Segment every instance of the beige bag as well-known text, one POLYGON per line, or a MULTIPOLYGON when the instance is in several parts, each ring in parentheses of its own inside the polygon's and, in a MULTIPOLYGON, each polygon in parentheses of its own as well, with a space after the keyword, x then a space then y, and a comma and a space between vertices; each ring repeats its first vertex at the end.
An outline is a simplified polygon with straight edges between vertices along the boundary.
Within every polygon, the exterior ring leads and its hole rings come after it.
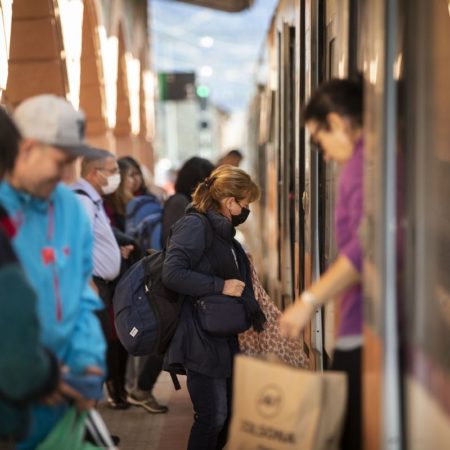
POLYGON ((230 439, 226 450, 338 450, 344 416, 347 391, 347 383, 345 374, 336 372, 319 373, 290 367, 281 363, 275 363, 238 354, 235 360, 232 417, 230 429, 230 439))
POLYGON ((309 368, 309 359, 303 349, 303 342, 299 339, 289 339, 281 336, 279 324, 279 320, 281 312, 264 289, 258 277, 253 265, 251 263, 252 281, 255 297, 266 317, 267 321, 262 332, 258 333, 251 328, 243 333, 238 335, 240 352, 249 356, 260 356, 270 354, 275 354, 281 361, 294 367, 298 367, 309 368))

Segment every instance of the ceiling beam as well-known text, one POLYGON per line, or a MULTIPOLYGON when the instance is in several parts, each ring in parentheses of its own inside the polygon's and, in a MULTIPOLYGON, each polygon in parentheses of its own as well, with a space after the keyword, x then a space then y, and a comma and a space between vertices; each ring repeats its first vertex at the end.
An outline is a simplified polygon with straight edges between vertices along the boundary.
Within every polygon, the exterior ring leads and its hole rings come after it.
POLYGON ((240 12, 251 7, 255 0, 177 0, 179 1, 209 8, 229 12, 240 12))

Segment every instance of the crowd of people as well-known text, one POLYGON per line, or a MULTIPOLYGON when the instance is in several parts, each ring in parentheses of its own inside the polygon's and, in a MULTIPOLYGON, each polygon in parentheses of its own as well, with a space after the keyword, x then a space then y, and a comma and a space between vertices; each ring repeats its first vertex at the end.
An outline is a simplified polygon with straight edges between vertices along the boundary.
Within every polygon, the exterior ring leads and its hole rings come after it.
MULTIPOLYGON (((2 309, 0 326, 0 442, 22 450, 35 448, 44 440, 73 403, 79 411, 95 407, 96 398, 82 388, 84 379, 95 380, 100 387, 105 383, 108 405, 117 410, 137 405, 152 413, 167 413, 168 407, 159 403, 153 394, 154 385, 163 368, 187 374, 187 385, 194 410, 194 421, 187 446, 189 450, 216 450, 225 447, 231 413, 233 358, 239 351, 238 335, 216 336, 205 330, 196 313, 197 301, 212 296, 226 296, 241 299, 247 326, 259 333, 265 329, 267 318, 256 296, 252 272, 254 268, 245 250, 235 238, 235 229, 249 217, 251 204, 259 199, 259 188, 246 172, 238 168, 243 155, 235 149, 224 156, 216 166, 206 159, 194 157, 185 162, 178 174, 174 195, 165 200, 160 189, 145 183, 145 169, 131 156, 118 158, 107 150, 89 147, 83 137, 84 116, 63 99, 52 95, 42 95, 25 100, 11 115, 0 107, 0 302, 2 309), (164 285, 184 298, 179 321, 166 355, 152 354, 138 358, 130 357, 118 337, 114 325, 113 295, 118 280, 135 263, 145 256, 150 248, 166 250, 162 276, 164 285), (82 157, 80 178, 68 187, 63 182, 77 157, 82 157)), ((342 305, 342 319, 333 367, 348 373, 350 382, 349 399, 352 405, 347 415, 343 446, 346 450, 360 448, 360 428, 361 300, 359 282, 362 256, 357 231, 362 212, 362 95, 357 83, 343 80, 329 83, 316 92, 305 111, 305 121, 313 142, 323 150, 325 157, 344 164, 336 209, 338 242, 341 253, 335 264, 284 313, 280 321, 281 334, 296 339, 309 321, 315 309, 337 294, 346 291, 342 305)))

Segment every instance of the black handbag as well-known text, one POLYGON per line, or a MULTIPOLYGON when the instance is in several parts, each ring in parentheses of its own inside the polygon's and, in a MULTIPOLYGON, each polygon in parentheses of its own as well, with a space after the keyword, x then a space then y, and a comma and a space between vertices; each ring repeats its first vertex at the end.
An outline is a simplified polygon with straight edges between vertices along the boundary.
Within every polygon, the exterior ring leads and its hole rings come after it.
POLYGON ((250 322, 248 319, 242 298, 224 295, 213 295, 202 297, 196 301, 196 305, 197 315, 201 328, 212 335, 220 337, 229 337, 245 331, 250 327, 250 322))

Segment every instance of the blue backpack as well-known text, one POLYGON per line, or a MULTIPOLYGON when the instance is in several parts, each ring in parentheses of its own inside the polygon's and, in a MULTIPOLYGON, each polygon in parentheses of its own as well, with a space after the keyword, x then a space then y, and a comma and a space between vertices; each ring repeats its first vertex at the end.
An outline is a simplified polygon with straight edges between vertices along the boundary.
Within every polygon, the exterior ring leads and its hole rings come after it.
MULTIPOLYGON (((122 344, 130 355, 140 356, 151 354, 164 354, 168 347, 176 329, 184 296, 167 289, 162 282, 162 272, 165 256, 165 249, 154 252, 136 263, 122 275, 115 289, 113 300, 114 317, 117 334, 122 344)), ((206 248, 212 247, 213 233, 208 219, 203 214, 193 213, 200 217, 204 223, 205 229, 206 248)))
POLYGON ((149 249, 160 250, 162 247, 162 226, 163 208, 158 199, 152 195, 142 195, 134 198, 128 202, 126 209, 126 217, 125 232, 136 240, 143 251, 149 249))

